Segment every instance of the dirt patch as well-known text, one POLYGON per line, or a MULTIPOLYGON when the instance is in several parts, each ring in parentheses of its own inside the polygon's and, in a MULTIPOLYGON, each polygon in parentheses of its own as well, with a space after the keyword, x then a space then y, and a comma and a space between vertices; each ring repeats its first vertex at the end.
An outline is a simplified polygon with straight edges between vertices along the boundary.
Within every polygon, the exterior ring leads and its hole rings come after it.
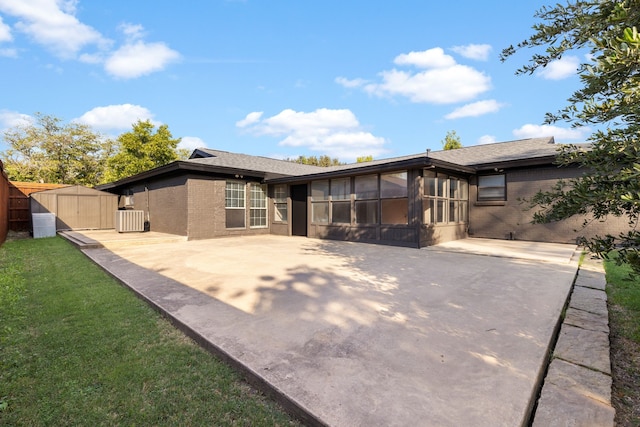
POLYGON ((640 344, 620 336, 621 321, 625 315, 624 310, 618 306, 610 306, 610 330, 612 374, 613 379, 612 394, 612 404, 616 411, 616 426, 631 426, 636 427, 640 426, 640 344))
POLYGON ((10 231, 12 230, 8 231, 6 242, 7 241, 9 241, 18 240, 30 238, 30 232, 26 231, 19 231, 21 232, 15 231, 10 231))

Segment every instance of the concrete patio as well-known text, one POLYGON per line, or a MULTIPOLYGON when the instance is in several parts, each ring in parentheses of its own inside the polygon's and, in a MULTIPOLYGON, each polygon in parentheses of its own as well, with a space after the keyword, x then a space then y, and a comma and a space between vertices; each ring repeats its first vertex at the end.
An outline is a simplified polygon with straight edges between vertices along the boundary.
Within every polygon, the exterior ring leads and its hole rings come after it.
MULTIPOLYGON (((336 426, 402 425, 479 426, 516 426, 528 423, 546 365, 549 348, 577 271, 576 246, 518 242, 507 242, 476 239, 421 250, 290 237, 261 236, 197 241, 161 241, 85 249, 84 253, 208 346, 245 371, 251 380, 268 384, 271 390, 308 422, 336 426)), ((81 232, 86 237, 99 242, 99 236, 81 232)))

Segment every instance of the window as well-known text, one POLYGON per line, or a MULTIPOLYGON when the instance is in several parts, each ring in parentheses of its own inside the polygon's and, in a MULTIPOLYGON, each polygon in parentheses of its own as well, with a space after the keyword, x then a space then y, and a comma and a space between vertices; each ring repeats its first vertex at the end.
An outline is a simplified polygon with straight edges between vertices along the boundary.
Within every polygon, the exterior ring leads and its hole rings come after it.
POLYGON ((226 228, 245 228, 245 205, 246 201, 245 190, 245 184, 242 182, 227 181, 225 191, 226 228))
POLYGON ((311 186, 312 217, 312 223, 323 223, 325 224, 329 222, 329 180, 323 180, 321 181, 312 181, 311 186))
POLYGON ((367 175, 365 176, 359 176, 355 178, 355 216, 356 214, 355 222, 358 224, 378 224, 378 199, 379 195, 378 184, 378 175, 367 175))
POLYGON ((423 201, 424 219, 424 224, 445 224, 468 223, 468 182, 464 179, 450 176, 430 170, 425 170, 423 179, 424 181, 424 197, 423 201))
POLYGON ((497 175, 492 175, 478 176, 478 201, 502 201, 506 200, 506 182, 504 173, 497 175))
POLYGON ((407 171, 393 173, 381 174, 380 179, 381 215, 381 220, 382 224, 408 224, 407 171))
POLYGON ((255 183, 250 184, 250 228, 263 228, 267 227, 267 198, 266 187, 267 186, 255 183))
POLYGON ((344 223, 349 224, 351 221, 351 197, 350 178, 343 178, 341 179, 332 179, 330 183, 331 185, 331 223, 344 223))
POLYGON ((288 222, 287 196, 287 185, 277 185, 274 189, 274 212, 275 218, 273 219, 277 222, 288 222))

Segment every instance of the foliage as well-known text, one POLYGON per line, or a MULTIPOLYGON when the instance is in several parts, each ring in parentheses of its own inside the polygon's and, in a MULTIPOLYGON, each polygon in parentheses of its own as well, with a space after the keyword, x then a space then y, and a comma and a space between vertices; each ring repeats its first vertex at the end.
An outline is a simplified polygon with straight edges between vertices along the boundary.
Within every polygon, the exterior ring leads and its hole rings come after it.
POLYGON ((122 134, 118 137, 116 153, 108 159, 104 183, 114 181, 140 173, 169 163, 178 159, 186 154, 180 152, 177 148, 180 138, 174 139, 167 125, 160 125, 157 130, 149 120, 143 121, 139 120, 131 126, 133 130, 122 134))
POLYGON ((640 207, 640 38, 636 29, 640 23, 640 2, 636 0, 618 1, 576 0, 565 5, 558 4, 552 7, 544 7, 534 15, 543 21, 533 26, 535 32, 531 37, 515 46, 504 49, 500 57, 504 60, 522 48, 546 47, 544 53, 534 53, 529 63, 518 70, 516 74, 531 74, 570 52, 588 53, 586 62, 580 65, 578 73, 583 86, 570 96, 567 106, 555 113, 546 113, 545 124, 566 120, 574 127, 601 125, 605 130, 598 130, 589 137, 590 151, 574 146, 563 147, 558 157, 558 163, 563 166, 572 165, 582 167, 586 172, 578 178, 559 183, 550 191, 539 193, 532 201, 542 209, 535 217, 536 222, 556 221, 580 214, 589 214, 594 220, 603 220, 608 214, 627 217, 631 231, 616 236, 608 235, 585 240, 585 244, 593 251, 603 256, 615 246, 623 248, 619 262, 629 262, 636 273, 640 273, 640 234, 636 229, 640 207))
POLYGON ((296 159, 285 159, 288 161, 301 164, 311 165, 324 167, 335 166, 345 164, 340 162, 338 158, 332 158, 327 155, 322 155, 318 157, 314 156, 308 156, 301 155, 296 159))
POLYGON ((356 163, 360 163, 369 162, 374 160, 373 155, 369 155, 365 156, 361 156, 356 158, 356 163))
POLYGON ((612 252, 610 261, 605 261, 606 279, 607 284, 606 288, 608 300, 612 371, 613 382, 612 391, 612 404, 616 411, 615 425, 640 426, 640 360, 640 276, 636 275, 631 277, 632 270, 629 265, 625 264, 620 265, 614 261, 616 254, 612 252))
POLYGON ((17 181, 40 182, 66 184, 94 185, 102 180, 106 159, 111 153, 113 142, 96 133, 87 125, 76 123, 63 124, 62 119, 53 116, 36 113, 34 122, 17 125, 5 131, 2 139, 11 147, 1 154, 9 179, 17 181))
POLYGON ((88 425, 155 425, 276 426, 296 425, 279 407, 242 381, 237 373, 190 340, 146 304, 117 282, 61 238, 29 239, 6 242, 0 249, 0 269, 10 267, 25 285, 17 303, 24 315, 2 318, 11 331, 0 347, 0 425, 48 426, 53 425, 83 426, 88 425))
POLYGON ((458 149, 463 147, 460 137, 457 134, 455 130, 447 132, 445 138, 441 142, 444 150, 449 150, 458 149))

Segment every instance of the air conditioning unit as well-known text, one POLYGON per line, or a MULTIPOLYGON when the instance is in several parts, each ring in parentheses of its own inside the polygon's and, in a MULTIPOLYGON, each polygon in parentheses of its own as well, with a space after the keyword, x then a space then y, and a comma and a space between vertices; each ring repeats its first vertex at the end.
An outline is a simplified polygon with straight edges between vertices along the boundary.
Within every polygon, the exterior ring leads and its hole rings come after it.
POLYGON ((115 227, 116 231, 120 233, 125 232, 140 232, 144 231, 144 211, 140 210, 117 210, 115 218, 115 227))

